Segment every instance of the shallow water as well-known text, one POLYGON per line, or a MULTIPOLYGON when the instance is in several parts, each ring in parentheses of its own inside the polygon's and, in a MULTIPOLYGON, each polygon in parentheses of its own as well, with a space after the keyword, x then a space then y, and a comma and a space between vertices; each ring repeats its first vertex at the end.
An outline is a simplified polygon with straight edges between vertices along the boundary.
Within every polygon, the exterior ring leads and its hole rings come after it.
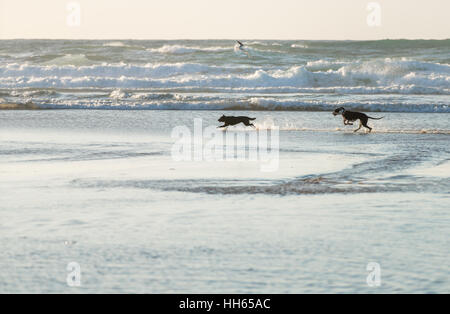
POLYGON ((449 192, 449 114, 388 113, 382 121, 369 121, 375 133, 352 133, 354 127, 342 125, 342 119, 323 112, 230 112, 236 115, 256 116, 256 130, 239 127, 229 128, 225 134, 251 134, 279 127, 279 168, 272 172, 261 172, 261 161, 174 161, 170 152, 176 140, 170 136, 174 127, 184 125, 193 131, 194 119, 202 118, 203 128, 218 125, 217 119, 223 112, 205 111, 119 111, 60 110, 56 111, 0 111, 0 245, 0 292, 141 292, 244 293, 407 292, 446 293, 450 292, 449 241, 450 237, 449 192), (82 287, 72 289, 66 285, 67 265, 72 261, 80 264, 82 272, 82 287), (368 262, 381 264, 381 287, 369 287, 366 282, 368 262))

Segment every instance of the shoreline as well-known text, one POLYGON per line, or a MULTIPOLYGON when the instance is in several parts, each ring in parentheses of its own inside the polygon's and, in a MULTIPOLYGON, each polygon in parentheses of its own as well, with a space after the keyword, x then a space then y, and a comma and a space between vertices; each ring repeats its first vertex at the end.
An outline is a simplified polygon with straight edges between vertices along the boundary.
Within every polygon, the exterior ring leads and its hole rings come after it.
POLYGON ((34 104, 16 104, 7 103, 3 104, 0 104, 0 110, 43 110, 46 108, 42 108, 34 104))
MULTIPOLYGON (((190 109, 172 109, 166 108, 158 109, 154 108, 150 109, 146 108, 74 108, 61 107, 63 108, 47 107, 41 107, 35 104, 26 104, 0 103, 0 111, 11 111, 32 110, 59 111, 63 110, 72 111, 156 111, 171 111, 175 112, 179 111, 208 112, 249 112, 270 112, 274 113, 279 112, 297 112, 320 113, 333 112, 329 110, 295 110, 287 108, 285 109, 258 109, 234 108, 232 107, 220 109, 217 108, 213 109, 198 109, 194 108, 190 109)), ((357 108, 351 108, 354 110, 369 113, 384 113, 407 114, 449 114, 450 112, 439 112, 403 111, 391 111, 369 110, 361 110, 357 108)))

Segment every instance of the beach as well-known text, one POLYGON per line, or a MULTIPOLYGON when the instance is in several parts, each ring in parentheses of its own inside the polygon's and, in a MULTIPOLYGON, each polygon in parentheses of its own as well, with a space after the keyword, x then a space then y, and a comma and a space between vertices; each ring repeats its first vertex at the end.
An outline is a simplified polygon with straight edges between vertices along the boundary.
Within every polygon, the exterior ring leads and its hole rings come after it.
MULTIPOLYGON (((261 161, 174 161, 171 151, 176 140, 171 133, 180 124, 194 131, 194 119, 201 119, 204 128, 219 125, 220 111, 166 111, 60 110, 0 111, 0 153, 1 269, 0 290, 5 293, 99 293, 328 293, 384 293, 405 292, 448 293, 450 287, 448 266, 450 230, 449 225, 449 142, 448 113, 389 113, 384 120, 370 122, 374 133, 353 133, 354 126, 342 126, 342 119, 325 112, 253 112, 256 128, 231 127, 224 133, 255 133, 279 127, 279 168, 270 172, 261 171, 261 161), (82 270, 82 286, 75 288, 67 286, 67 264, 77 262, 82 270), (372 262, 381 264, 381 287, 371 287, 366 283, 367 265, 372 262)), ((241 115, 249 112, 231 111, 230 115, 241 115)))
POLYGON ((450 40, 309 41, 305 40, 243 40, 243 48, 230 40, 0 40, 0 269, 0 293, 441 293, 450 293, 450 213, 449 185, 450 163, 450 40), (364 128, 355 134, 360 122, 345 126, 342 117, 331 114, 338 107, 365 113, 380 120, 369 120, 370 134, 364 128), (221 115, 251 117, 255 127, 239 125, 219 130, 221 115))

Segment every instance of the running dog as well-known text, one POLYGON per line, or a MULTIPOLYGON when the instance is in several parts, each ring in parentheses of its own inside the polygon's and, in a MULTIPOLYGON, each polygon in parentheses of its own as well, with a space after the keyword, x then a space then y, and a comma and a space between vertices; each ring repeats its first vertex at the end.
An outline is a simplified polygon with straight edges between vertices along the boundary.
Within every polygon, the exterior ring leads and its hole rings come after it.
POLYGON ((373 129, 367 125, 369 119, 379 120, 384 118, 385 117, 378 118, 374 118, 366 115, 366 114, 358 112, 354 112, 345 110, 345 108, 341 107, 336 109, 333 113, 334 116, 341 115, 343 116, 344 121, 344 125, 353 125, 352 121, 353 122, 360 120, 360 124, 359 128, 354 131, 355 132, 359 131, 363 125, 367 130, 368 128, 370 133, 373 129))
POLYGON ((222 122, 225 124, 222 126, 217 127, 220 128, 225 128, 231 125, 232 126, 242 123, 246 126, 250 126, 255 127, 254 124, 250 123, 250 121, 252 121, 256 119, 257 118, 251 118, 243 116, 236 117, 232 116, 226 116, 224 115, 217 121, 222 122))

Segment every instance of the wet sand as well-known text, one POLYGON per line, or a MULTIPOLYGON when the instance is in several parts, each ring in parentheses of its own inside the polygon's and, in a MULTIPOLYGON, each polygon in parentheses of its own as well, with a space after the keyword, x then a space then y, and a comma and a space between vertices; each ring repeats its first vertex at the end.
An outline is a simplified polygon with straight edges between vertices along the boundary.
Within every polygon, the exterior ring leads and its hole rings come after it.
POLYGON ((450 171, 448 114, 387 114, 385 120, 373 122, 374 134, 354 133, 352 127, 343 127, 341 119, 319 112, 235 112, 231 114, 256 116, 257 130, 235 127, 227 131, 232 134, 255 132, 279 127, 279 168, 272 172, 262 172, 259 161, 174 161, 171 153, 175 141, 171 136, 174 127, 185 125, 193 132, 194 119, 202 119, 203 127, 218 125, 217 119, 223 112, 201 111, 129 111, 52 110, 48 111, 0 111, 0 216, 0 266, 3 270, 0 292, 136 292, 163 293, 174 292, 197 293, 420 293, 448 293, 450 289, 449 259, 450 219, 449 175, 450 171), (82 270, 82 287, 73 289, 66 285, 67 266, 71 262, 79 263, 82 270), (368 287, 366 280, 369 273, 366 268, 370 262, 380 263, 382 272, 381 287, 368 287))

